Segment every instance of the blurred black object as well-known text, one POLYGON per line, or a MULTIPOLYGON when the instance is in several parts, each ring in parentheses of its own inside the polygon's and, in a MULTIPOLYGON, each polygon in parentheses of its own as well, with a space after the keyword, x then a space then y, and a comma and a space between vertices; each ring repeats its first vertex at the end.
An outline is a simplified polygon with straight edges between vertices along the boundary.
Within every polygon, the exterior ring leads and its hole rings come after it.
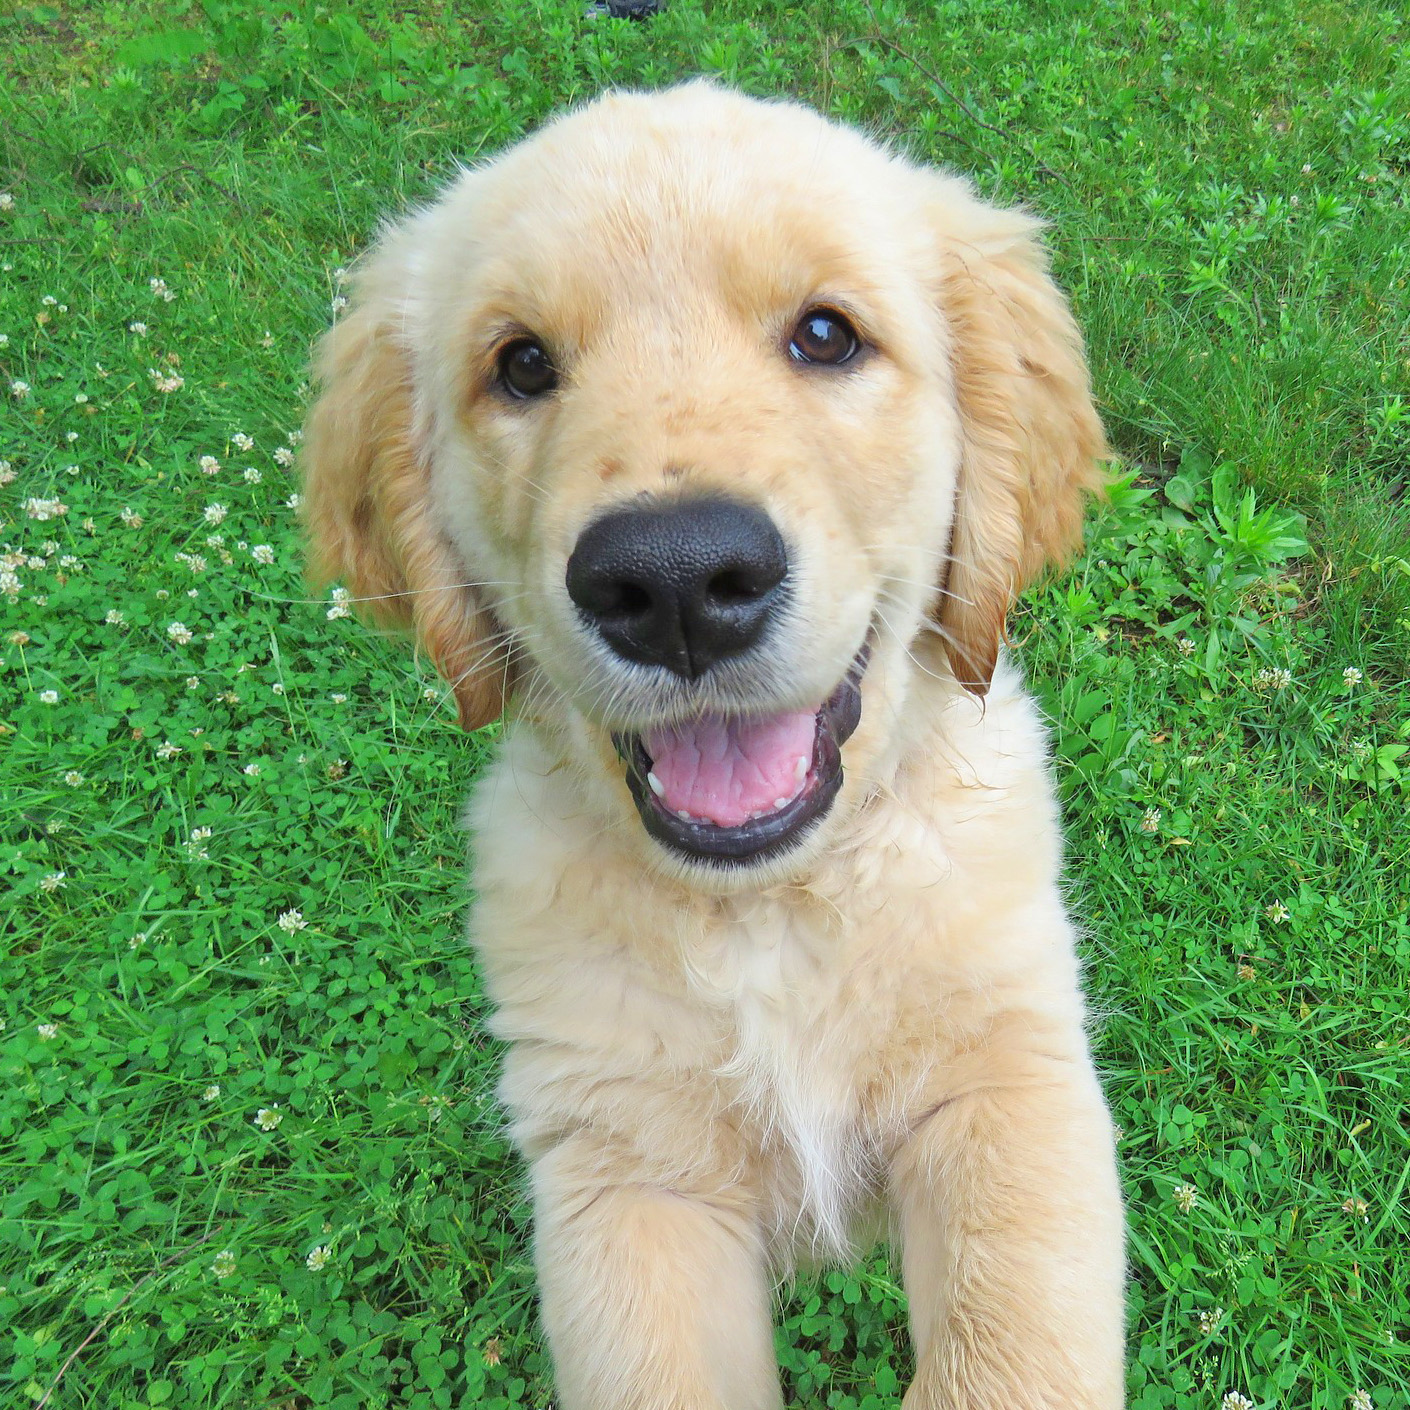
POLYGON ((587 7, 587 17, 594 18, 604 15, 613 18, 641 21, 651 17, 660 12, 663 7, 664 0, 597 0, 587 7))

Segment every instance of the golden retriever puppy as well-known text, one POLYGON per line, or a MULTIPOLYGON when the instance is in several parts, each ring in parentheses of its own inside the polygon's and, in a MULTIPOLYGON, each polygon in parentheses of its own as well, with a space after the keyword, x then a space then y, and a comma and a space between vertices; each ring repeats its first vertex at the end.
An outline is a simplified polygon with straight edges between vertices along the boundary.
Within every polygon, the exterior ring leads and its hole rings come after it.
POLYGON ((919 167, 804 109, 693 83, 661 94, 612 94, 554 122, 386 230, 358 274, 349 311, 323 343, 307 445, 307 518, 318 570, 414 633, 452 687, 466 729, 507 716, 501 750, 475 791, 473 939, 507 1053, 501 1093, 533 1182, 537 1271, 562 1410, 752 1410, 781 1403, 770 1326, 772 1282, 801 1258, 846 1259, 886 1232, 899 1247, 918 1367, 907 1410, 1107 1410, 1122 1403, 1123 1222, 1109 1118, 1089 1054, 1074 937, 1060 891, 1061 837, 1043 725, 1001 648, 1010 598, 1048 562, 1073 550, 1104 446, 1077 329, 1048 274, 1035 218, 984 204, 963 180, 919 167))

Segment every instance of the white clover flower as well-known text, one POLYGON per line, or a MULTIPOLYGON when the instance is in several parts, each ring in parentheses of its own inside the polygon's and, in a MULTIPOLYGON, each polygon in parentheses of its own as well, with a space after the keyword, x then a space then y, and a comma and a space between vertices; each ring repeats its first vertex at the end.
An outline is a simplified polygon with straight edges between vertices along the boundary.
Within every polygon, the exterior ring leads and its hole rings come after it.
POLYGON ((184 385, 184 378, 177 374, 164 373, 158 369, 152 368, 149 373, 154 390, 163 393, 170 393, 180 390, 184 385))
MULTIPOLYGON (((65 439, 67 443, 72 444, 76 442, 79 438, 79 431, 71 430, 65 433, 65 439)), ((78 467, 70 467, 71 470, 76 470, 78 467)))
POLYGON ((202 1094, 202 1100, 208 1102, 218 1099, 220 1095, 221 1089, 219 1084, 213 1083, 205 1088, 202 1094))
POLYGON ((14 379, 9 383, 11 395, 18 399, 22 399, 30 394, 31 390, 30 384, 21 379, 14 379))
POLYGON ((120 626, 126 624, 126 618, 124 613, 118 609, 109 609, 106 613, 104 619, 104 624, 120 626))
POLYGON ((15 201, 11 192, 7 191, 0 191, 0 212, 9 212, 15 207, 15 201))
POLYGON ((1264 912, 1267 918, 1275 923, 1285 923, 1290 917, 1290 909, 1281 901, 1276 901, 1267 906, 1264 912))
POLYGON ((1191 1212, 1198 1202, 1198 1193, 1194 1186, 1184 1183, 1175 1187, 1172 1191, 1172 1199, 1183 1214, 1191 1212))
POLYGON ((57 499, 49 499, 32 497, 25 500, 24 507, 27 517, 41 522, 61 517, 68 513, 68 506, 57 499))
POLYGON ((273 458, 278 465, 286 468, 292 465, 295 457, 293 451, 287 447, 281 447, 275 449, 273 453, 273 458))
POLYGON ((271 692, 276 695, 282 696, 286 693, 284 684, 281 682, 275 682, 271 687, 271 692))
POLYGON ((1348 690, 1352 689, 1361 683, 1363 679, 1363 674, 1359 669, 1353 666, 1347 666, 1342 673, 1343 686, 1348 690))
POLYGON ((149 278, 149 287, 152 293, 166 302, 172 302, 176 296, 174 292, 170 290, 164 279, 157 277, 149 278))
POLYGON ((1368 1204, 1364 1199, 1350 1197, 1341 1204, 1342 1211, 1358 1219, 1363 1223, 1369 1223, 1368 1204))
POLYGON ((148 332, 148 327, 146 323, 141 321, 134 321, 129 323, 128 330, 136 336, 145 336, 148 332))
POLYGON ((59 697, 57 690, 51 689, 47 689, 40 692, 38 698, 41 703, 52 705, 58 703, 59 697))
POLYGON ((0 485, 6 485, 12 483, 17 476, 10 462, 7 460, 0 459, 0 485))
MULTIPOLYGON (((86 393, 80 392, 74 396, 74 403, 80 405, 85 404, 90 400, 86 393)), ((72 438, 76 438, 76 433, 70 433, 72 438)))
POLYGON ((36 1032, 40 1039, 47 1042, 52 1040, 57 1036, 58 1028, 57 1024, 51 1023, 44 1023, 37 1026, 36 1032))
POLYGON ((265 349, 271 349, 274 345, 274 339, 271 330, 266 330, 260 340, 260 346, 265 349))
POLYGON ((1363 1389, 1357 1389, 1348 1399, 1349 1410, 1374 1410, 1373 1402, 1369 1393, 1363 1389))
POLYGON ((142 516, 129 506, 124 506, 119 515, 121 522, 129 529, 140 528, 144 521, 142 516))
POLYGON ((22 581, 11 568, 0 568, 0 593, 12 599, 16 598, 23 585, 22 581))
POLYGON ((432 702, 437 701, 441 698, 440 693, 435 687, 428 687, 423 690, 423 699, 432 702))
POLYGON ((262 771, 261 766, 257 763, 252 762, 244 766, 242 771, 245 776, 256 777, 260 775, 262 771))
POLYGON ((330 700, 336 704, 343 704, 347 702, 348 697, 345 693, 335 692, 330 695, 330 700))
POLYGON ((155 750, 157 757, 164 761, 168 761, 180 755, 183 751, 181 747, 176 745, 169 740, 164 740, 155 750))
POLYGON ((1210 1336, 1216 1331, 1225 1315, 1225 1310, 1221 1306, 1203 1310, 1198 1313, 1198 1324, 1201 1335, 1210 1336))
POLYGON ((1195 650, 1195 643, 1189 637, 1182 637, 1176 643, 1179 654, 1185 657, 1191 656, 1195 650))
POLYGON ((278 915, 277 925, 280 929, 291 935, 307 927, 307 923, 304 919, 299 909, 292 909, 278 915))
POLYGON ((28 633, 22 630, 15 630, 8 633, 6 637, 7 643, 13 646, 22 647, 28 644, 32 639, 28 633))
POLYGON ((138 932, 131 937, 128 942, 129 949, 134 951, 145 945, 148 939, 148 932, 138 932))
POLYGON ((283 1120, 283 1114, 276 1103, 272 1108, 262 1108, 257 1112, 255 1123, 262 1130, 271 1131, 277 1128, 283 1120))
POLYGON ((1238 1392, 1232 1391, 1224 1395, 1221 1404, 1221 1410, 1254 1410, 1254 1402, 1238 1392))
POLYGON ((172 622, 167 629, 167 635, 173 643, 180 645, 187 645, 194 639, 194 635, 186 625, 180 622, 172 622))
POLYGON ((327 611, 326 616, 329 621, 351 617, 350 604, 353 598, 350 590, 344 587, 335 587, 330 594, 332 605, 327 611))
POLYGON ((74 770, 69 770, 63 775, 64 781, 68 786, 76 788, 82 786, 85 782, 85 777, 80 771, 74 770))
POLYGON ((287 443, 293 447, 297 447, 303 441, 303 431, 298 429, 288 432, 286 437, 287 443))
POLYGON ((207 505, 203 512, 203 517, 206 523, 216 526, 223 522, 228 512, 226 506, 218 503, 207 505))
POLYGON ((235 432, 231 438, 231 442, 238 451, 247 452, 253 448, 255 444, 254 439, 242 432, 235 432))
POLYGON ((212 1271, 217 1279, 223 1279, 232 1275, 236 1269, 236 1258, 233 1251, 226 1249, 217 1254, 211 1265, 212 1271))
POLYGON ((60 870, 46 874, 41 879, 39 885, 41 890, 47 893, 53 893, 66 887, 66 871, 60 870))
POLYGON ((207 475, 213 475, 219 472, 221 468, 220 463, 214 456, 208 455, 203 455, 199 461, 199 467, 202 472, 207 475))
POLYGON ((336 315, 344 310, 348 307, 348 299, 342 295, 337 295, 331 301, 331 312, 336 315))
POLYGON ((243 472, 243 478, 247 483, 254 484, 262 483, 262 473, 255 467, 247 467, 243 472))
POLYGON ((306 1259, 306 1267, 311 1271, 321 1271, 329 1261, 331 1254, 328 1246, 322 1245, 311 1250, 306 1259))
POLYGON ((292 492, 285 501, 285 507, 291 510, 298 510, 302 502, 302 496, 297 492, 292 492))
POLYGON ((1257 688, 1265 690, 1281 690, 1287 688, 1291 683, 1292 679, 1290 671, 1286 668, 1264 667, 1257 673, 1254 683, 1257 688))
POLYGON ((1154 834, 1159 831, 1162 817, 1162 813, 1160 809, 1153 807, 1148 807, 1145 811, 1140 826, 1143 833, 1154 834))
POLYGON ((250 550, 251 556, 257 563, 268 565, 274 564, 275 556, 272 546, 267 544, 256 545, 250 550))

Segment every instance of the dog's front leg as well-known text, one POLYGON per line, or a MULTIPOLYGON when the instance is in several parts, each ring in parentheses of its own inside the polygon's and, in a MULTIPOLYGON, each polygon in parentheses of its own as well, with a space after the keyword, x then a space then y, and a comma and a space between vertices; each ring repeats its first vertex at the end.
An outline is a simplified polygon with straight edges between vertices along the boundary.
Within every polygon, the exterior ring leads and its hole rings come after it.
POLYGON ((918 1374, 904 1401, 905 1410, 1111 1410, 1123 1405, 1123 1221, 1110 1120, 1091 1065, 1082 1050, 1074 1057, 1005 1053, 980 1077, 925 1111, 892 1165, 893 1191, 903 1244, 903 1274, 909 1297, 918 1374))
POLYGON ((559 1410, 774 1410, 781 1402, 772 1340, 770 1290, 757 1223, 747 1201, 727 1191, 711 1194, 634 1179, 631 1170, 584 1132, 567 1139, 534 1162, 535 1248, 544 1319, 555 1365, 559 1410))

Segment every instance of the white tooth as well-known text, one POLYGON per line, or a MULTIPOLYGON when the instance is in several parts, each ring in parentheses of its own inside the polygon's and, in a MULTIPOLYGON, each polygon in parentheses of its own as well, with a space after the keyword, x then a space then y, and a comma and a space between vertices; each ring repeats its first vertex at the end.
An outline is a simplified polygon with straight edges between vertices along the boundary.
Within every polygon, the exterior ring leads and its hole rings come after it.
POLYGON ((677 810, 677 816, 684 821, 693 821, 692 816, 686 809, 677 810))
POLYGON ((659 797, 663 795, 664 791, 664 787, 653 771, 647 774, 647 781, 653 793, 659 797))
POLYGON ((786 806, 792 799, 785 797, 781 797, 774 800, 773 806, 775 811, 780 810, 786 806))
POLYGON ((809 768, 809 760, 807 756, 800 756, 797 760, 795 766, 795 778, 797 782, 801 784, 805 779, 809 768))

